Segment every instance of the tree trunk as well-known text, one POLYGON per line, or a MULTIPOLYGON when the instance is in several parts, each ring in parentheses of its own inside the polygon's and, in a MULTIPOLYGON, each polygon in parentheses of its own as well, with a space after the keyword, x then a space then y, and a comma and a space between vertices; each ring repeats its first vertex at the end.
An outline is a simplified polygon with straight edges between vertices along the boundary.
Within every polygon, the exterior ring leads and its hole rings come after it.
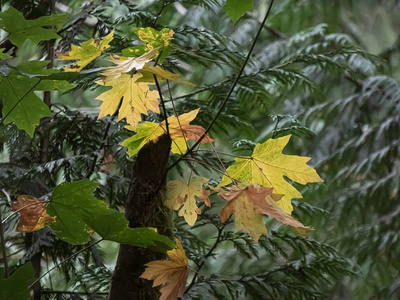
MULTIPOLYGON (((172 237, 172 212, 163 205, 163 201, 165 188, 166 172, 168 162, 171 143, 169 136, 163 135, 155 143, 151 142, 140 150, 133 168, 133 173, 126 205, 126 210, 125 214, 131 228, 140 227, 152 227, 157 228, 158 233, 172 237)), ((152 281, 138 278, 144 271, 146 263, 155 260, 163 259, 167 256, 162 253, 155 253, 146 248, 142 248, 121 244, 117 261, 111 285, 109 300, 122 300, 159 299, 160 293, 158 288, 152 288, 152 281)))

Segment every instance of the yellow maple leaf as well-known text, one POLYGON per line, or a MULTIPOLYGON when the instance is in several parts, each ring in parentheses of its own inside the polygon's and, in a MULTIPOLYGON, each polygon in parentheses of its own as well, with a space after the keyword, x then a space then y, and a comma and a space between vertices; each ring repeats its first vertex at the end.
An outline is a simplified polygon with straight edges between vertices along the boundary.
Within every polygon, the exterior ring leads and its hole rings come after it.
POLYGON ((159 300, 175 300, 183 295, 185 289, 188 276, 188 260, 184 250, 179 240, 176 239, 176 248, 167 252, 170 259, 169 261, 156 260, 146 264, 146 268, 144 273, 139 277, 149 280, 153 280, 153 287, 165 284, 160 290, 162 294, 159 300))
POLYGON ((136 81, 143 76, 140 74, 136 74, 132 75, 128 74, 122 74, 121 76, 106 83, 101 81, 95 82, 99 84, 112 87, 113 88, 103 93, 95 99, 103 101, 100 107, 99 119, 105 116, 114 114, 120 102, 121 98, 123 98, 121 106, 119 110, 118 118, 121 119, 126 118, 128 124, 135 130, 139 121, 141 121, 141 114, 148 115, 148 111, 150 110, 156 113, 160 113, 159 109, 158 92, 149 90, 148 84, 136 81))
POLYGON ((268 233, 262 219, 264 215, 268 215, 274 218, 284 224, 292 226, 296 228, 312 229, 312 228, 305 226, 285 212, 277 205, 276 201, 282 198, 283 195, 272 194, 274 188, 268 188, 257 185, 244 186, 233 186, 226 190, 220 189, 218 196, 228 201, 228 203, 221 211, 221 221, 224 222, 233 214, 235 214, 235 224, 237 229, 247 232, 257 242, 260 235, 268 233))
MULTIPOLYGON (((199 108, 188 113, 183 114, 177 117, 173 116, 168 118, 168 122, 170 134, 172 141, 171 151, 176 154, 185 153, 187 149, 187 140, 191 140, 196 141, 204 134, 205 130, 203 127, 196 125, 191 125, 190 122, 198 115, 199 108)), ((136 129, 131 126, 126 126, 126 128, 133 131, 138 131, 135 135, 123 141, 121 145, 128 147, 128 155, 131 156, 137 154, 142 147, 151 141, 156 142, 161 135, 166 134, 166 123, 164 121, 160 123, 145 122, 138 125, 136 129)), ((214 141, 207 135, 200 143, 208 143, 214 141)))
POLYGON ((157 54, 157 49, 153 49, 149 51, 138 57, 127 57, 111 56, 111 61, 116 65, 114 66, 105 68, 105 71, 101 72, 102 80, 105 82, 110 81, 116 79, 124 73, 127 73, 133 70, 140 70, 145 66, 147 62, 151 61, 157 54))
POLYGON ((231 177, 245 184, 259 184, 266 187, 273 187, 275 192, 284 195, 282 199, 276 203, 289 215, 293 210, 291 202, 291 198, 302 198, 301 194, 290 184, 284 178, 284 176, 301 184, 305 184, 309 182, 320 182, 324 181, 319 176, 314 169, 306 164, 311 158, 292 155, 285 155, 281 152, 290 139, 291 135, 276 139, 270 139, 262 144, 257 144, 251 157, 245 157, 235 158, 235 163, 231 166, 226 171, 229 176, 225 175, 219 185, 221 187, 231 183, 231 177))
POLYGON ((203 177, 192 176, 187 184, 183 179, 174 180, 167 182, 167 198, 165 202, 166 206, 174 210, 179 210, 179 216, 183 216, 185 220, 190 226, 194 225, 197 219, 197 215, 201 214, 201 210, 197 207, 196 200, 196 196, 208 206, 210 206, 209 191, 206 191, 203 185, 204 183, 208 182, 208 179, 203 177))
POLYGON ((51 217, 47 214, 45 210, 47 203, 39 199, 32 196, 26 195, 19 195, 16 202, 13 202, 11 206, 13 211, 19 211, 20 215, 20 219, 16 229, 16 231, 25 232, 32 232, 36 230, 42 229, 46 224, 50 223, 55 222, 55 218, 51 217))
POLYGON ((92 61, 96 58, 101 55, 102 51, 110 47, 109 44, 113 39, 113 35, 114 31, 113 31, 104 38, 104 39, 100 41, 91 39, 82 43, 81 46, 71 45, 71 51, 67 52, 63 54, 57 54, 57 57, 64 60, 80 60, 76 64, 70 67, 65 67, 63 71, 70 72, 79 72, 92 61))

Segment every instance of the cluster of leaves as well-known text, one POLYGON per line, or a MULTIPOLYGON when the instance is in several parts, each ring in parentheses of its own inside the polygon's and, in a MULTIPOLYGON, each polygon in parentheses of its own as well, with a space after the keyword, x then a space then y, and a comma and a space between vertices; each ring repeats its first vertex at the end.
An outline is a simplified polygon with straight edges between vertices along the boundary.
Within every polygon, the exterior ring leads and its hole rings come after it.
MULTIPOLYGON (((396 167, 377 178, 366 176, 385 160, 388 167, 395 166, 398 143, 392 137, 396 129, 398 83, 390 77, 375 75, 382 61, 359 48, 350 36, 343 34, 328 34, 325 24, 299 31, 285 28, 284 16, 304 7, 291 1, 280 2, 273 12, 269 32, 257 46, 258 50, 209 134, 218 142, 214 145, 202 126, 207 126, 235 80, 236 69, 243 61, 240 51, 247 52, 250 46, 239 42, 253 39, 254 31, 243 32, 241 21, 234 29, 179 27, 172 30, 153 25, 155 20, 169 24, 168 18, 180 16, 173 7, 188 10, 179 23, 185 23, 200 8, 225 12, 236 22, 252 7, 252 1, 228 0, 220 10, 216 1, 159 1, 161 12, 150 6, 140 8, 120 1, 127 13, 114 21, 108 21, 108 1, 95 7, 93 15, 98 21, 94 33, 103 39, 75 39, 70 51, 57 55, 62 60, 79 60, 59 71, 45 68, 49 61, 33 61, 13 67, 7 66, 2 74, 3 121, 2 128, 6 149, 20 149, 10 155, 10 163, 0 164, 1 185, 14 195, 30 194, 38 197, 50 193, 26 210, 27 221, 21 211, 20 228, 33 220, 28 214, 36 209, 34 223, 47 221, 53 231, 44 229, 25 252, 22 235, 6 234, 12 249, 26 253, 21 263, 39 253, 56 263, 76 251, 81 264, 105 269, 96 247, 72 246, 61 241, 77 244, 95 243, 102 239, 143 246, 164 244, 164 249, 172 249, 172 243, 152 230, 129 228, 123 214, 113 212, 123 205, 129 183, 131 159, 146 144, 169 132, 173 141, 171 150, 175 159, 189 151, 193 141, 205 143, 201 150, 192 151, 181 164, 187 166, 170 173, 166 205, 179 212, 176 218, 177 235, 182 242, 191 265, 196 271, 187 289, 187 296, 195 299, 215 297, 236 299, 265 297, 291 299, 319 299, 332 294, 332 286, 339 283, 338 278, 358 275, 350 261, 329 245, 300 236, 292 236, 284 226, 264 237, 266 226, 276 229, 277 225, 262 215, 268 215, 280 222, 294 226, 297 233, 304 234, 304 225, 292 217, 292 198, 301 198, 297 183, 317 182, 322 180, 307 163, 308 158, 282 154, 283 148, 299 153, 315 149, 313 154, 318 160, 317 170, 328 183, 304 189, 307 201, 314 203, 294 202, 294 214, 304 223, 318 227, 317 238, 337 245, 358 263, 368 262, 374 255, 368 253, 368 246, 382 244, 381 230, 387 232, 384 249, 395 247, 396 238, 391 232, 398 222, 391 206, 373 206, 375 213, 382 210, 373 224, 349 224, 347 214, 355 206, 355 194, 370 199, 387 192, 387 199, 395 199, 396 180, 396 167), (60 105, 52 105, 52 113, 34 91, 68 90, 81 91, 88 87, 102 89, 97 99, 102 101, 99 114, 74 111, 60 105), (179 76, 169 71, 187 74, 199 87, 184 96, 172 96, 188 92, 189 85, 179 83, 179 76), (163 113, 171 116, 160 121, 159 99, 163 90, 171 97, 163 113), (50 132, 49 159, 45 162, 40 159, 46 132, 50 132), (360 253, 353 253, 352 241, 369 234, 370 238, 361 243, 360 253), (382 112, 378 118, 372 114, 378 104, 393 114, 385 122, 380 121, 388 115, 382 112), (344 229, 339 237, 329 231, 355 225, 352 236, 344 229), (346 96, 338 98, 333 82, 342 87, 346 96), (132 45, 130 36, 135 36, 144 43, 132 45), (160 81, 168 81, 164 89, 155 90, 160 81), (104 61, 107 53, 112 54, 110 66, 104 61), (266 123, 265 113, 271 111, 271 121, 266 123), (33 139, 16 130, 15 126, 27 132, 33 139), (295 143, 289 143, 289 134, 296 136, 295 143), (242 137, 228 148, 228 141, 242 137), (227 160, 224 156, 235 156, 235 162, 227 160), (321 95, 333 95, 323 102, 321 95), (293 180, 293 186, 282 177, 293 180), (220 196, 214 196, 213 185, 220 196), (331 198, 337 194, 343 201, 331 198), (89 176, 92 181, 79 181, 89 176), (195 119, 198 125, 188 124, 195 119), (28 105, 39 102, 34 108, 28 105)), ((163 288, 165 298, 183 294, 185 289, 188 261, 178 242, 177 249, 169 251, 171 262, 153 262, 143 276, 154 281, 154 285, 171 283, 163 288), (174 273, 166 270, 176 263, 182 272, 174 273), (164 265, 166 269, 150 270, 164 265)), ((24 21, 27 25, 47 31, 44 35, 35 30, 35 43, 55 38, 54 31, 45 27, 66 23, 66 17, 24 21)), ((10 8, 1 16, 2 28, 10 34, 10 42, 21 48, 27 37, 7 23, 11 15, 21 19, 21 13, 10 8)), ((381 294, 397 292, 387 284, 390 277, 382 275, 378 286, 381 294)), ((67 281, 76 266, 68 262, 61 265, 67 281)), ((65 27, 71 35, 80 23, 69 22, 65 27)), ((372 201, 366 201, 357 211, 366 212, 372 201)), ((93 272, 90 279, 103 278, 104 272, 93 272)), ((381 261, 377 269, 396 258, 391 256, 381 261)), ((211 14, 203 14, 203 24, 218 24, 207 20, 211 14)), ((12 232, 14 221, 6 224, 6 233, 12 232)), ((324 4, 312 4, 322 10, 324 4)), ((94 293, 102 287, 98 286, 89 292, 94 293)), ((89 291, 83 283, 82 290, 89 291)))

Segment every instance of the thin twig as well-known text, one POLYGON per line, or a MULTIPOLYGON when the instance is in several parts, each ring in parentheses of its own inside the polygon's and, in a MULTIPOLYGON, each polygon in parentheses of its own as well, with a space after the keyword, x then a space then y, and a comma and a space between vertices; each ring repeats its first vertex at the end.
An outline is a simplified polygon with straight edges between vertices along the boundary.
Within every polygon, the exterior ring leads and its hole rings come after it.
POLYGON ((40 294, 48 294, 61 295, 80 296, 89 296, 96 295, 100 295, 104 296, 109 294, 108 293, 102 292, 96 292, 92 293, 88 292, 82 292, 64 291, 48 290, 44 290, 40 292, 42 293, 40 294))
POLYGON ((260 35, 262 31, 264 25, 269 15, 274 2, 274 0, 271 0, 269 7, 265 16, 252 44, 248 54, 242 67, 239 73, 231 87, 227 95, 221 105, 217 113, 211 122, 208 126, 203 134, 187 152, 178 159, 170 166, 166 169, 169 170, 174 167, 183 159, 187 156, 191 154, 194 149, 198 146, 205 137, 212 127, 222 112, 229 99, 233 92, 238 82, 241 77, 248 62, 257 42, 260 35))
POLYGON ((155 26, 159 19, 165 7, 167 7, 169 4, 170 3, 166 4, 165 1, 163 1, 162 6, 160 10, 157 14, 153 23, 153 26, 151 27, 155 27, 155 26))
POLYGON ((214 151, 202 149, 199 149, 195 151, 196 153, 199 152, 208 152, 212 153, 217 152, 218 154, 232 157, 237 158, 246 159, 250 159, 250 157, 244 156, 240 156, 232 154, 219 151, 214 151))
POLYGON ((202 161, 192 158, 186 158, 185 161, 192 161, 199 164, 203 165, 208 168, 212 169, 217 172, 221 174, 225 175, 225 172, 222 171, 216 168, 212 165, 202 161))
MULTIPOLYGON (((108 138, 109 131, 111 127, 112 120, 118 115, 120 108, 122 104, 123 98, 121 98, 117 108, 116 110, 109 121, 106 127, 103 137, 102 142, 100 145, 98 150, 96 151, 101 151, 105 146, 106 142, 108 138)), ((90 177, 94 172, 98 157, 98 154, 97 156, 95 151, 93 155, 94 156, 93 161, 93 162, 89 171, 86 176, 86 178, 90 178, 90 177)))
POLYGON ((22 207, 15 211, 11 214, 6 217, 6 218, 0 223, 5 224, 7 220, 17 214, 24 209, 31 206, 39 205, 45 203, 49 202, 47 201, 43 201, 41 202, 37 202, 28 204, 22 207))
MULTIPOLYGON (((1 246, 3 257, 3 261, 5 273, 5 277, 6 279, 9 275, 8 262, 7 258, 5 241, 4 228, 3 226, 2 213, 0 209, 0 238, 1 246)), ((5 192, 5 194, 7 198, 7 194, 5 192)), ((4 194, 4 189, 3 192, 4 194)))
POLYGON ((103 238, 102 238, 97 241, 74 253, 56 265, 49 270, 33 282, 29 287, 30 288, 55 269, 66 262, 84 251, 90 248, 104 240, 103 238))
MULTIPOLYGON (((0 124, 3 124, 4 121, 22 100, 32 91, 33 91, 36 86, 42 81, 42 79, 38 79, 40 80, 26 92, 17 102, 7 113, 2 119, 0 124)), ((18 96, 15 90, 8 78, 9 77, 5 77, 9 83, 16 97, 18 98, 18 96)))
MULTIPOLYGON (((227 79, 223 81, 206 87, 188 94, 176 97, 173 99, 174 101, 182 99, 187 99, 185 98, 191 97, 198 94, 212 89, 225 83, 229 82, 229 79, 227 79)), ((169 102, 167 99, 165 102, 169 102)))
POLYGON ((194 275, 191 282, 185 291, 185 294, 189 292, 189 291, 193 286, 194 285, 196 280, 208 257, 210 257, 213 253, 213 252, 217 247, 221 240, 222 233, 225 226, 225 224, 224 224, 219 228, 218 229, 218 234, 216 240, 214 244, 210 249, 208 253, 204 256, 203 261, 201 262, 194 275))
POLYGON ((165 105, 162 94, 160 86, 156 75, 154 73, 153 76, 156 84, 160 99, 163 110, 166 126, 166 131, 168 136, 170 137, 170 133, 169 129, 168 118, 165 105))

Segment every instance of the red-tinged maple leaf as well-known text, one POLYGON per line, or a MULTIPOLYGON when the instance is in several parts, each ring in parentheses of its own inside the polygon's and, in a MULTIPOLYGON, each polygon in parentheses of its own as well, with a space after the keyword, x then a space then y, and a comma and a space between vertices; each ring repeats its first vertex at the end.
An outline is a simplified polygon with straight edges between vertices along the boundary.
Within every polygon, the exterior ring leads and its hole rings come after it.
POLYGON ((188 260, 184 250, 179 240, 177 238, 175 249, 167 252, 170 259, 169 261, 163 261, 159 260, 153 261, 145 265, 147 267, 144 273, 139 277, 150 280, 153 280, 153 287, 165 284, 160 290, 162 294, 159 300, 175 300, 183 295, 185 290, 188 273, 188 260))
POLYGON ((268 233, 266 229, 262 219, 263 215, 268 215, 274 218, 280 222, 297 228, 312 229, 312 228, 305 226, 285 212, 276 202, 280 200, 284 195, 273 194, 273 188, 268 188, 258 185, 249 185, 247 186, 233 186, 226 190, 220 189, 218 195, 222 198, 228 201, 227 205, 221 210, 221 221, 224 222, 233 214, 235 214, 235 224, 237 229, 242 230, 249 233, 255 241, 258 241, 260 235, 268 233))
POLYGON ((49 216, 46 212, 45 208, 47 203, 43 201, 32 196, 26 195, 19 195, 16 202, 12 203, 12 211, 19 211, 20 215, 20 219, 16 229, 16 231, 27 232, 32 232, 41 229, 48 223, 54 222, 56 220, 49 216))

